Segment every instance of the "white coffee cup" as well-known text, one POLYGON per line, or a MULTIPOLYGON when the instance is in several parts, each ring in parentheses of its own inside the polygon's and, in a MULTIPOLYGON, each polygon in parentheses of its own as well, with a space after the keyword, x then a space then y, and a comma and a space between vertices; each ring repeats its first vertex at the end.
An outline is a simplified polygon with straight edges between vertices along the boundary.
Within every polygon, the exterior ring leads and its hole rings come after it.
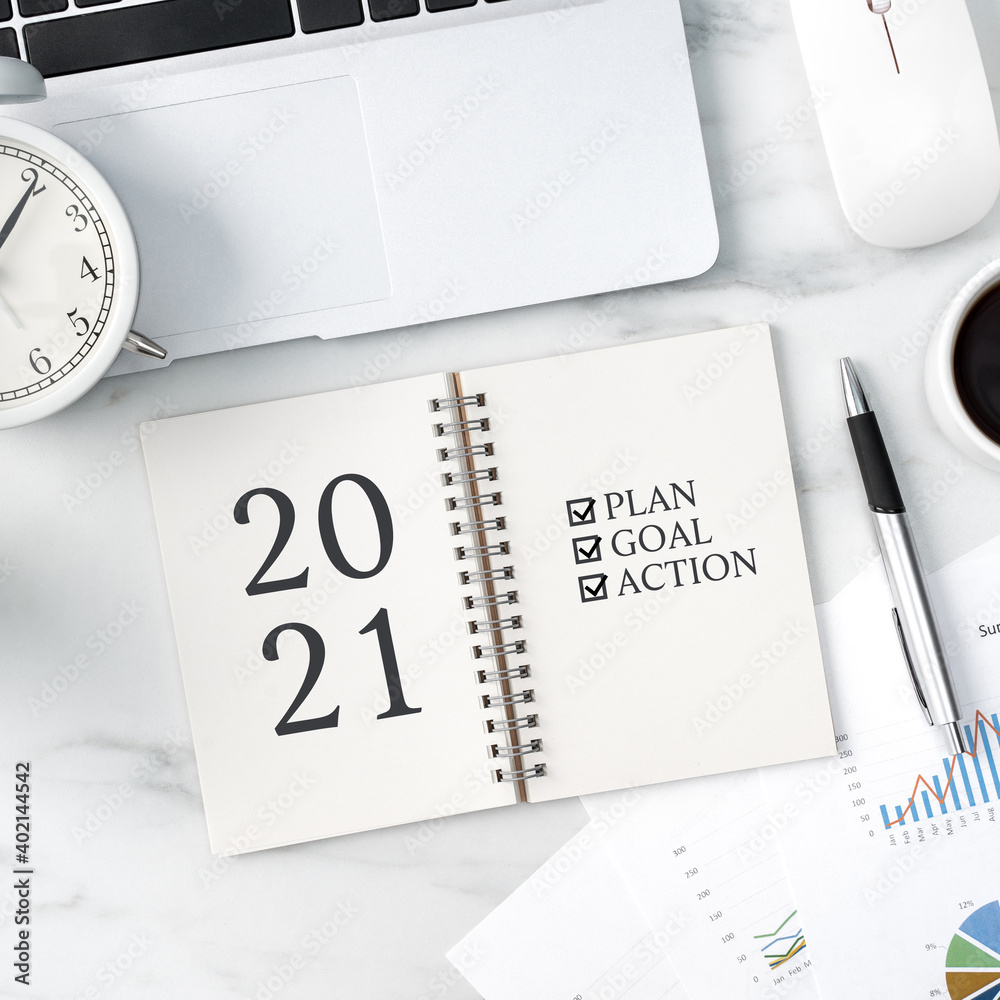
POLYGON ((925 389, 932 414, 945 436, 966 455, 988 467, 1000 471, 1000 444, 987 435, 970 417, 958 393, 954 361, 956 340, 963 323, 973 307, 988 292, 1000 286, 1000 260, 995 260, 983 268, 962 288, 942 317, 929 343, 925 367, 925 389))

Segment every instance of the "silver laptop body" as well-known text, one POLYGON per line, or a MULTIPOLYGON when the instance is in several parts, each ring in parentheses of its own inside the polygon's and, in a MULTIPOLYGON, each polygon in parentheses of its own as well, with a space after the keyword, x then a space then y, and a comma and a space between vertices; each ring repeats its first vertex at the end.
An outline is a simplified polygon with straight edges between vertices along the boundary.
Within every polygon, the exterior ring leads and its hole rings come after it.
MULTIPOLYGON (((419 15, 303 35, 297 7, 292 37, 48 78, 49 100, 12 113, 55 131, 100 168, 120 196, 135 230, 143 270, 136 329, 162 343, 174 358, 305 336, 336 337, 689 277, 709 269, 717 255, 718 237, 678 0, 509 0, 432 13, 421 0, 419 15)), ((217 0, 235 19, 250 0, 217 0)), ((125 357, 115 372, 148 365, 148 360, 125 357)), ((50 18, 86 16, 73 7, 50 18)))

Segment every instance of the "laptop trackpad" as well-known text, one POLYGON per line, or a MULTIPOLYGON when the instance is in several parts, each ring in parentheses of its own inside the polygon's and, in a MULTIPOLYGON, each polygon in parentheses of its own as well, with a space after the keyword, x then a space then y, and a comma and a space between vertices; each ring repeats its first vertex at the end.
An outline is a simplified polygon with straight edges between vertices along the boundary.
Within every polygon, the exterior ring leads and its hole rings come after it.
POLYGON ((387 298, 391 287, 357 85, 349 76, 63 124, 54 130, 100 168, 120 198, 135 230, 142 272, 137 327, 152 337, 243 324, 263 312, 278 317, 387 298))

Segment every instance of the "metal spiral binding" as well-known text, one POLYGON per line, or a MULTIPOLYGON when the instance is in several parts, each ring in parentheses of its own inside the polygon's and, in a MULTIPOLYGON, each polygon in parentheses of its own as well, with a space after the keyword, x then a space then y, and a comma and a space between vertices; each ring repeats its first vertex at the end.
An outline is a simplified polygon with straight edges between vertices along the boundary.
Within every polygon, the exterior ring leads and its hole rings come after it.
POLYGON ((514 578, 514 573, 512 565, 493 569, 471 572, 466 570, 459 574, 460 582, 465 585, 487 581, 504 580, 509 580, 514 578))
POLYGON ((463 596, 464 609, 481 611, 482 617, 468 622, 469 632, 484 638, 471 647, 474 660, 493 660, 493 668, 475 671, 476 683, 493 687, 491 692, 480 696, 481 707, 500 711, 499 716, 485 720, 485 732, 504 738, 487 746, 488 757, 504 764, 492 772, 495 781, 514 783, 519 800, 527 800, 526 780, 546 774, 545 763, 531 765, 523 758, 543 751, 541 738, 521 739, 520 731, 538 727, 538 715, 517 715, 518 706, 534 702, 534 689, 520 689, 520 682, 531 677, 530 665, 513 661, 527 652, 527 640, 509 638, 506 633, 524 628, 521 615, 502 612, 504 606, 518 603, 517 590, 499 591, 495 585, 514 579, 514 567, 493 562, 510 555, 510 543, 489 537, 508 528, 504 515, 485 517, 486 508, 503 508, 503 495, 492 486, 499 478, 497 467, 476 468, 476 460, 494 456, 494 444, 480 437, 490 431, 490 418, 468 413, 486 407, 486 394, 467 394, 462 391, 460 375, 449 375, 451 395, 430 401, 431 412, 448 411, 448 421, 432 425, 434 436, 453 438, 453 445, 437 450, 440 461, 456 463, 457 468, 442 475, 444 485, 462 488, 462 494, 447 498, 445 507, 467 519, 451 522, 452 535, 472 537, 454 550, 457 559, 473 561, 475 568, 458 573, 461 585, 475 587, 477 592, 463 596))
POLYGON ((522 640, 492 645, 477 645, 472 647, 473 656, 477 659, 484 657, 495 657, 508 654, 521 654, 526 652, 526 642, 522 640))
POLYGON ((502 516, 498 518, 468 522, 454 522, 452 525, 453 534, 472 533, 478 534, 485 531, 498 530, 505 530, 506 526, 505 520, 502 516))
POLYGON ((477 557, 495 555, 510 555, 510 550, 509 543, 505 541, 496 545, 476 546, 464 546, 456 550, 456 557, 461 560, 471 557, 477 557))
POLYGON ((493 757, 505 757, 518 756, 523 754, 541 751, 541 740, 535 739, 528 743, 502 747, 495 744, 490 748, 490 752, 493 757))
POLYGON ((482 622, 472 621, 468 622, 468 628, 470 633, 474 634, 491 631, 497 628, 515 630, 523 627, 523 620, 521 616, 517 615, 511 617, 491 622, 482 622))
POLYGON ((449 510, 458 510, 485 505, 493 505, 498 506, 502 504, 502 495, 500 492, 481 496, 462 497, 448 498, 447 505, 449 510))
POLYGON ((529 689, 524 691, 515 693, 510 695, 487 695, 481 696, 483 708, 488 708, 500 705, 507 705, 529 703, 533 701, 533 691, 529 689))
POLYGON ((466 609, 471 610, 475 608, 486 607, 486 608, 493 607, 504 604, 513 604, 517 603, 517 591, 512 591, 505 594, 497 594, 478 596, 466 596, 464 600, 464 605, 466 609))
POLYGON ((487 468, 483 469, 473 470, 467 473, 445 473, 442 478, 445 486, 460 485, 472 481, 495 481, 497 477, 497 468, 487 468))
POLYGON ((481 670, 476 672, 476 677, 479 683, 486 683, 492 681, 504 681, 514 679, 524 679, 530 677, 530 665, 524 664, 505 670, 495 671, 485 671, 481 670))
POLYGON ((537 715, 534 714, 523 717, 517 717, 507 720, 488 720, 486 724, 486 731, 489 733, 500 732, 508 732, 514 730, 525 728, 535 728, 538 724, 537 715))
POLYGON ((467 445, 455 448, 438 450, 438 456, 440 461, 449 461, 455 459, 483 456, 489 457, 493 455, 493 447, 492 443, 477 445, 467 445))
POLYGON ((449 423, 443 423, 434 425, 434 431, 437 436, 443 436, 468 431, 476 430, 485 431, 489 431, 489 421, 487 417, 481 419, 456 421, 449 423))

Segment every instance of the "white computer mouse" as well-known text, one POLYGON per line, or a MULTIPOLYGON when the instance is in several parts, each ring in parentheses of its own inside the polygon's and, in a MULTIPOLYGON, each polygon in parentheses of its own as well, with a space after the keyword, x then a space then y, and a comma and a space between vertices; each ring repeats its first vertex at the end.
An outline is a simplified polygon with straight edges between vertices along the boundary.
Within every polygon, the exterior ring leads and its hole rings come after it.
POLYGON ((1000 189, 1000 147, 995 116, 979 49, 964 0, 791 0, 793 17, 839 199, 850 225, 864 240, 881 247, 912 248, 933 244, 957 235, 981 220, 992 206, 1000 189))

